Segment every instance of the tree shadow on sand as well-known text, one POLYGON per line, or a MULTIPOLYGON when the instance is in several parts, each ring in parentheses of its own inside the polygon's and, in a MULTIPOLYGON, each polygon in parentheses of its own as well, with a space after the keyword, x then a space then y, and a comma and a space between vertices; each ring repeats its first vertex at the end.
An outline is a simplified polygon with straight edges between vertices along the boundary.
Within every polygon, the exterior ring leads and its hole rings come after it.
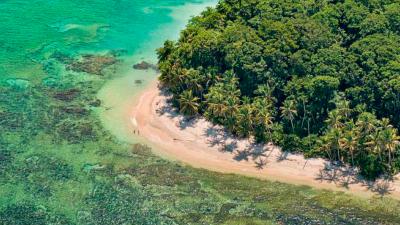
POLYGON ((367 189, 377 194, 382 197, 389 194, 395 190, 391 181, 393 181, 390 179, 382 179, 384 180, 380 180, 372 182, 365 182, 365 187, 366 185, 367 189))
MULTIPOLYGON (((249 140, 241 140, 231 134, 222 126, 210 124, 203 132, 203 136, 207 139, 208 147, 217 147, 219 151, 229 153, 231 153, 234 160, 239 161, 253 161, 255 168, 261 170, 266 168, 268 161, 272 155, 276 157, 276 162, 281 162, 287 160, 291 160, 289 152, 282 151, 277 155, 272 153, 276 147, 271 144, 259 144, 249 140)), ((394 191, 393 184, 387 179, 381 179, 377 181, 368 181, 361 177, 358 170, 347 165, 342 165, 331 162, 324 162, 324 168, 319 170, 318 174, 315 177, 316 180, 332 183, 342 187, 347 188, 354 184, 359 184, 366 187, 366 189, 381 196, 389 194, 394 191)), ((166 101, 156 110, 159 115, 166 115, 170 118, 177 119, 176 126, 183 130, 196 125, 200 118, 194 117, 185 117, 178 113, 170 101, 170 97, 168 97, 166 101)), ((303 170, 306 167, 309 160, 306 160, 303 166, 303 170)))
POLYGON ((172 94, 164 89, 160 89, 160 95, 165 97, 165 100, 160 100, 157 102, 156 103, 157 108, 156 111, 157 115, 161 116, 166 115, 170 118, 172 119, 180 116, 179 112, 176 109, 173 105, 172 102, 172 94))
POLYGON ((329 162, 325 162, 325 168, 319 171, 319 173, 316 178, 316 180, 325 181, 332 183, 345 188, 349 188, 350 185, 355 184, 359 184, 366 187, 369 190, 381 196, 383 196, 391 193, 394 189, 390 179, 385 178, 374 181, 369 181, 364 178, 360 175, 358 170, 349 166, 344 165, 340 165, 329 162))
POLYGON ((264 169, 267 165, 267 159, 265 158, 257 158, 259 159, 255 160, 256 168, 260 170, 264 169))
POLYGON ((318 174, 316 178, 316 180, 325 181, 336 184, 343 187, 348 188, 350 184, 354 184, 358 183, 361 178, 358 177, 358 171, 350 167, 343 166, 334 164, 334 163, 327 162, 325 163, 324 164, 324 169, 321 169, 318 174))
POLYGON ((254 162, 256 168, 261 169, 265 167, 267 160, 265 159, 269 156, 265 153, 268 151, 269 146, 264 144, 260 144, 250 141, 246 144, 241 146, 239 144, 240 140, 227 132, 223 127, 216 125, 210 125, 205 129, 204 134, 207 140, 209 147, 218 147, 219 151, 223 152, 227 152, 233 154, 233 159, 237 161, 249 161, 251 158, 254 162))
MULTIPOLYGON (((229 144, 229 137, 223 128, 222 128, 218 126, 210 125, 205 129, 204 134, 207 139, 207 141, 209 145, 209 147, 213 147, 217 146, 221 147, 219 148, 222 152, 225 148, 225 145, 229 144)), ((237 147, 238 146, 232 145, 230 147, 230 152, 233 152, 237 147)))
POLYGON ((280 155, 278 156, 277 157, 277 161, 280 162, 288 159, 289 152, 285 151, 282 151, 280 155))
POLYGON ((184 117, 183 119, 179 120, 178 127, 182 130, 183 130, 189 127, 194 127, 194 126, 197 122, 197 118, 193 117, 184 117))
POLYGON ((181 130, 183 130, 189 127, 193 127, 196 123, 198 119, 194 116, 185 116, 179 113, 175 107, 173 107, 172 102, 172 95, 165 91, 161 90, 162 95, 167 97, 166 98, 165 100, 160 100, 160 101, 156 103, 157 107, 156 111, 157 115, 161 116, 166 115, 169 119, 174 119, 178 118, 178 120, 176 124, 181 130))

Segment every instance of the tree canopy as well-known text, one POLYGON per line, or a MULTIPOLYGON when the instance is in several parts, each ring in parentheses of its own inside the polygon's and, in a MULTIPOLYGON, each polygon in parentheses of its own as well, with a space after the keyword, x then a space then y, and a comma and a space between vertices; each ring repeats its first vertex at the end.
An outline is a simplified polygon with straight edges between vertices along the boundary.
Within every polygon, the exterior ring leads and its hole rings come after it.
POLYGON ((173 93, 176 106, 185 114, 201 114, 213 122, 226 126, 229 131, 243 137, 253 136, 258 142, 270 142, 282 146, 285 150, 302 152, 307 156, 321 156, 358 167, 365 177, 374 178, 380 175, 397 173, 400 169, 400 155, 398 130, 400 126, 400 0, 221 0, 215 8, 210 8, 191 20, 177 42, 168 41, 158 50, 161 84, 173 93))

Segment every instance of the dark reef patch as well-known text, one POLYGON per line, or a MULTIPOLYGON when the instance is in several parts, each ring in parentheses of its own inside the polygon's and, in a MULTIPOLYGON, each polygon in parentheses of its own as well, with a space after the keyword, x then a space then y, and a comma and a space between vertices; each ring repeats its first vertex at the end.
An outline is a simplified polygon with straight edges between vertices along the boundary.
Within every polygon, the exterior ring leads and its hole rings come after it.
POLYGON ((57 92, 53 95, 55 99, 61 100, 64 101, 71 101, 77 97, 80 93, 81 91, 79 89, 73 88, 71 89, 66 90, 62 91, 59 91, 57 92))
POLYGON ((158 67, 156 65, 149 63, 145 61, 143 61, 134 65, 133 66, 134 69, 139 70, 146 70, 151 69, 157 71, 158 71, 158 67))
POLYGON ((103 70, 108 67, 117 63, 117 59, 113 56, 109 55, 96 55, 86 54, 88 55, 83 55, 81 59, 77 60, 73 60, 70 64, 67 64, 67 69, 77 72, 83 72, 91 74, 102 75, 104 75, 103 70))
POLYGON ((100 76, 104 75, 104 70, 109 67, 117 63, 118 61, 117 57, 118 55, 114 52, 102 55, 90 54, 85 54, 80 57, 74 57, 70 55, 59 52, 54 52, 51 57, 56 60, 65 65, 66 69, 71 71, 78 72, 83 72, 91 74, 100 75, 100 76))

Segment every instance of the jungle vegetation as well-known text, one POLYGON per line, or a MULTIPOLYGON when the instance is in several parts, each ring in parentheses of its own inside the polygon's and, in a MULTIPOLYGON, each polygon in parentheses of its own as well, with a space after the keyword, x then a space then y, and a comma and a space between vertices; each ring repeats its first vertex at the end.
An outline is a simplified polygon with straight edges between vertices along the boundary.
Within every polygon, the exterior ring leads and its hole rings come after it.
POLYGON ((224 125, 226 129, 240 137, 252 137, 258 142, 272 142, 288 151, 302 152, 307 156, 321 156, 336 162, 348 164, 358 168, 363 176, 372 180, 381 175, 393 175, 400 171, 399 133, 400 119, 400 1, 392 0, 221 0, 216 8, 210 8, 190 21, 177 42, 167 41, 158 51, 161 84, 173 93, 174 102, 181 112, 188 115, 203 115, 214 123, 224 125))

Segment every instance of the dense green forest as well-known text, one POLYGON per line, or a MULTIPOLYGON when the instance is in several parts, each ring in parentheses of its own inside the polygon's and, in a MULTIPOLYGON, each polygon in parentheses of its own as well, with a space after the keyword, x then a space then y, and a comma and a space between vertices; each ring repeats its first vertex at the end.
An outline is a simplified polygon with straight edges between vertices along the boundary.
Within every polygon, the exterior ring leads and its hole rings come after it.
POLYGON ((172 92, 174 102, 182 113, 189 115, 203 115, 214 123, 222 124, 231 132, 241 137, 252 137, 259 142, 272 142, 289 151, 302 152, 307 156, 323 156, 333 161, 349 164, 359 168, 362 175, 368 178, 375 178, 381 174, 392 175, 400 171, 400 155, 398 130, 400 126, 400 0, 304 0, 222 0, 215 9, 210 8, 197 17, 193 18, 177 42, 168 41, 158 50, 161 84, 172 92))

